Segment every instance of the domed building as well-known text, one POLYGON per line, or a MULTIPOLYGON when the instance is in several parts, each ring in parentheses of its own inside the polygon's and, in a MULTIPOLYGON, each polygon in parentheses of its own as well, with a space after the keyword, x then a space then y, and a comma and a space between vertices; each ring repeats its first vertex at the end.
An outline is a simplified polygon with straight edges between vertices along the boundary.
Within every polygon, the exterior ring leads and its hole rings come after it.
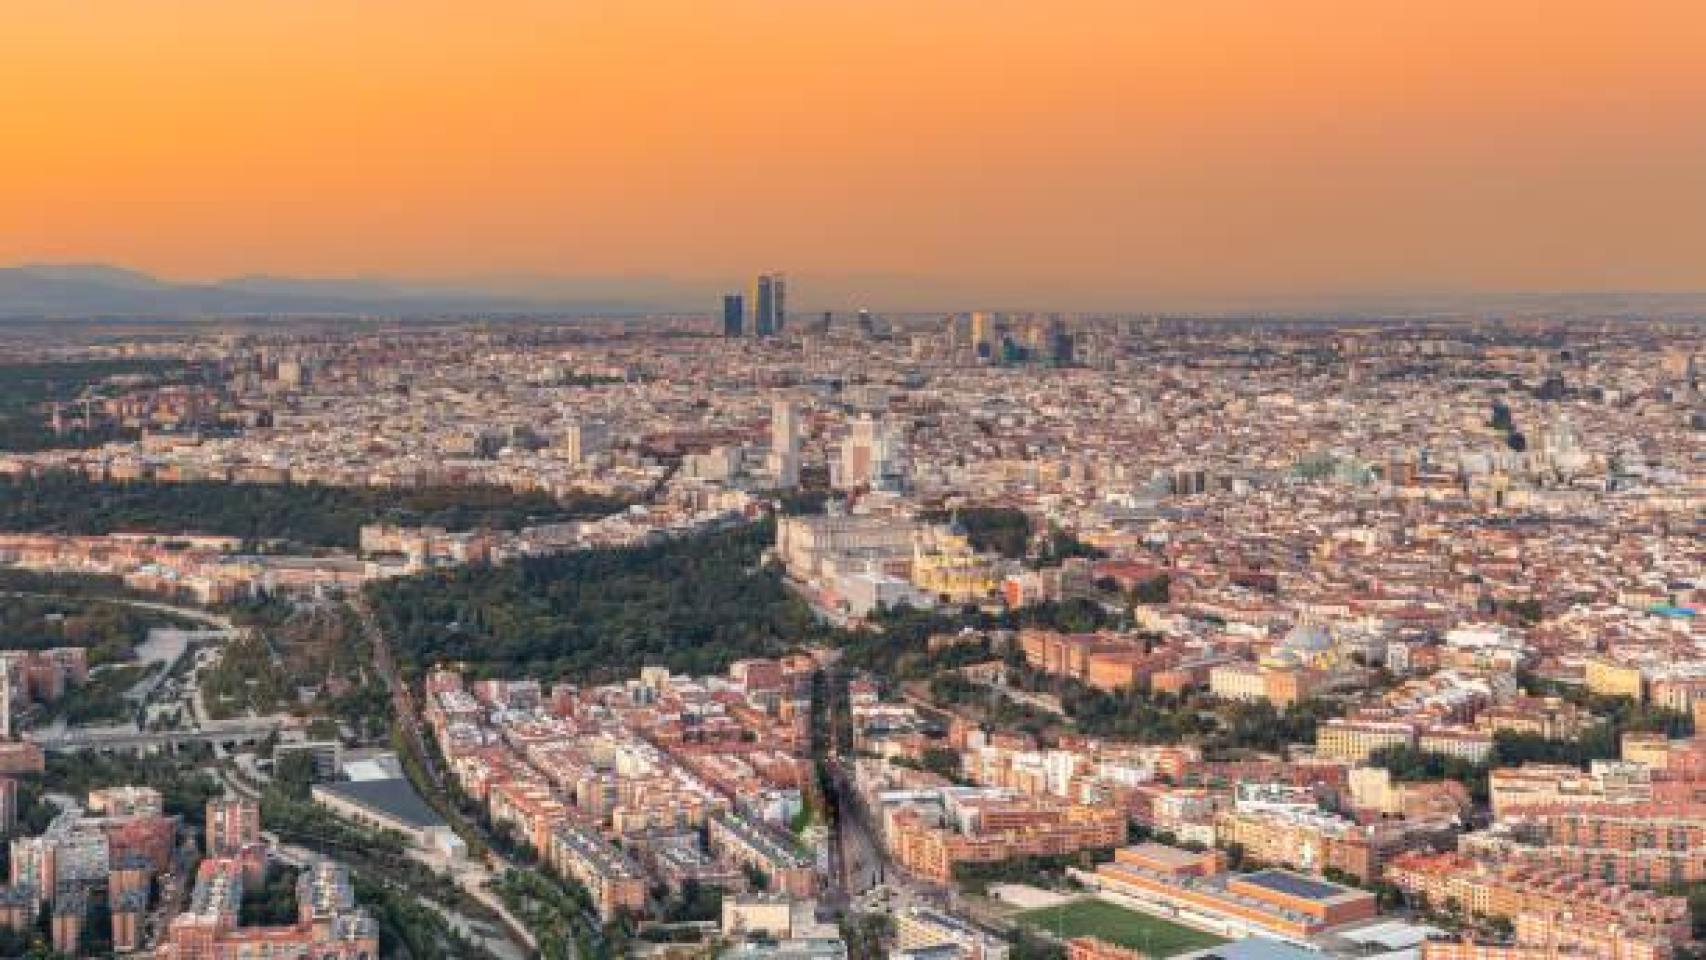
POLYGON ((1263 665, 1275 669, 1304 669, 1330 672, 1340 666, 1341 656, 1338 646, 1329 631, 1322 625, 1303 621, 1295 626, 1262 660, 1263 665))

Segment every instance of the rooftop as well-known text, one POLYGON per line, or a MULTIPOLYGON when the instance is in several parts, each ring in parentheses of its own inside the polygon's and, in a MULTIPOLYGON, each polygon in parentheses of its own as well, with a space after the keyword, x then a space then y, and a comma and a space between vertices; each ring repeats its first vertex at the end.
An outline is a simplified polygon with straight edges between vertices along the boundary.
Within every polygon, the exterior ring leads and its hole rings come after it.
POLYGON ((364 807, 416 829, 424 829, 447 826, 445 821, 421 799, 406 779, 386 779, 380 780, 348 781, 315 785, 315 790, 325 792, 346 801, 364 807))

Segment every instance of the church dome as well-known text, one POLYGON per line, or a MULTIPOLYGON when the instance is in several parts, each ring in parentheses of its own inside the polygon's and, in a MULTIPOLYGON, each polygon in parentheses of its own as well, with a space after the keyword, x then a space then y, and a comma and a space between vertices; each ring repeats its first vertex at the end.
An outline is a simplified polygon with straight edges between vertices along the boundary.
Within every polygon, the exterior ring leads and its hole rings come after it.
POLYGON ((1332 637, 1324 627, 1316 624, 1299 624, 1290 631, 1283 642, 1283 648, 1301 653, 1316 653, 1330 650, 1334 645, 1332 637))

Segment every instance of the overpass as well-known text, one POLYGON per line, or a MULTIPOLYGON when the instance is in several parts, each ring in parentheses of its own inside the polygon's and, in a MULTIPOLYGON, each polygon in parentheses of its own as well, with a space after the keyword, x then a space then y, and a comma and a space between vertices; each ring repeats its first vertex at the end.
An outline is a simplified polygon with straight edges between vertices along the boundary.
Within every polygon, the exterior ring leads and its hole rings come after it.
POLYGON ((46 752, 72 753, 90 751, 105 753, 175 752, 178 747, 193 744, 210 744, 230 750, 245 746, 255 746, 279 728, 280 722, 275 719, 258 719, 234 723, 216 729, 156 731, 104 731, 66 730, 61 732, 28 734, 25 739, 38 745, 46 752))

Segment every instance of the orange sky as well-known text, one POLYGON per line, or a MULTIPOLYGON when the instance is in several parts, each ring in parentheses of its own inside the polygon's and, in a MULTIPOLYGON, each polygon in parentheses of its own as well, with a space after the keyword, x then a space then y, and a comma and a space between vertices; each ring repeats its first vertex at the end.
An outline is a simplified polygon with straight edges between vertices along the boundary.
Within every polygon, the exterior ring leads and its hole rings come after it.
POLYGON ((1411 290, 1706 289, 1706 4, 1691 2, 1218 0, 481 0, 8 0, 0 20, 0 262, 103 260, 188 279, 264 271, 305 275, 667 274, 692 278, 736 277, 765 267, 811 274, 927 277, 998 300, 1138 308, 1200 298, 1411 290))

